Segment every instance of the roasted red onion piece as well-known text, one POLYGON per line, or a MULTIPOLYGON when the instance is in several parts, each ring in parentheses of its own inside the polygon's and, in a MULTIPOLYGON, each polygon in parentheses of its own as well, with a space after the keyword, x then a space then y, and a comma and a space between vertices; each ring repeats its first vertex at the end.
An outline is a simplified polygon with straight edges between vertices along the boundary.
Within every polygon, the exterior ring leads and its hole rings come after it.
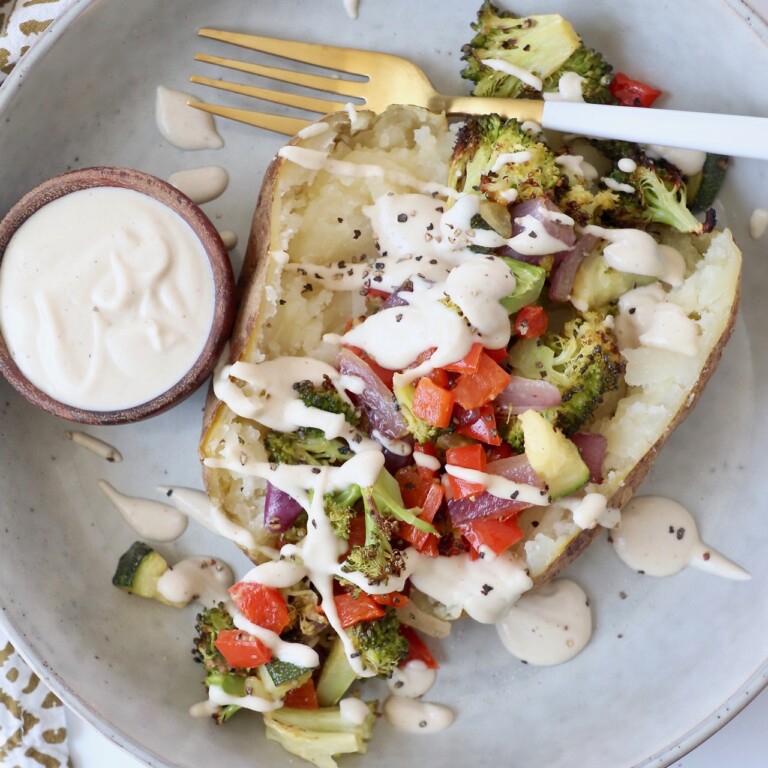
POLYGON ((538 197, 517 204, 510 209, 513 224, 512 229, 512 235, 514 236, 524 231, 524 227, 515 220, 530 216, 543 223, 545 231, 551 236, 563 242, 566 247, 571 247, 577 241, 572 221, 568 222, 567 218, 553 202, 548 197, 538 197), (561 221, 563 217, 567 221, 561 221))
POLYGON ((559 406, 562 401, 561 395, 557 387, 550 382, 544 380, 530 379, 512 374, 509 384, 498 396, 495 402, 498 407, 511 414, 518 414, 530 409, 537 410, 559 406))
POLYGON ((607 438, 602 435, 591 433, 575 433, 570 438, 577 448, 582 458, 589 469, 590 473, 590 482, 597 483, 603 483, 603 471, 602 469, 607 446, 607 438))
POLYGON ((383 437, 391 440, 405 438, 408 434, 407 424, 397 409, 395 397, 371 367, 359 356, 347 348, 342 348, 336 360, 336 367, 342 374, 357 376, 365 382, 365 387, 362 393, 356 395, 357 400, 366 413, 372 429, 376 431, 383 437))
POLYGON ((452 522, 457 526, 478 519, 504 519, 533 505, 529 503, 500 498, 486 492, 482 492, 476 496, 448 502, 448 512, 452 522))
POLYGON ((407 282, 388 296, 383 303, 381 307, 381 310, 408 305, 408 302, 400 295, 403 293, 408 293, 412 292, 412 283, 407 282))
POLYGON ((264 510, 264 524, 267 529, 276 533, 283 532, 290 528, 302 511, 301 505, 292 497, 267 481, 264 510))
POLYGON ((581 236, 570 250, 556 256, 557 265, 551 277, 549 293, 549 297, 552 301, 565 302, 569 300, 576 274, 585 257, 595 246, 598 240, 595 236, 587 234, 581 236))
POLYGON ((534 486, 540 488, 544 488, 544 483, 529 463, 527 456, 523 454, 513 456, 488 462, 486 469, 486 473, 502 476, 509 480, 516 482, 534 486))
POLYGON ((385 461, 384 462, 385 470, 386 468, 389 473, 394 475, 397 470, 401 469, 413 463, 412 454, 404 455, 388 450, 384 447, 383 452, 385 461))

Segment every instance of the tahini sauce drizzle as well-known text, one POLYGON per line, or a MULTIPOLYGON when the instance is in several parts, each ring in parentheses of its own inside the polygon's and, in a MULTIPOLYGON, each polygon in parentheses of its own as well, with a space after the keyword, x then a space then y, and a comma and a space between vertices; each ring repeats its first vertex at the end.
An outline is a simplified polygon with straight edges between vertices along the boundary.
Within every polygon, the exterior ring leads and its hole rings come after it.
POLYGON ((164 542, 172 541, 180 537, 187 528, 187 517, 168 505, 147 499, 125 495, 114 488, 110 483, 103 479, 98 482, 99 488, 121 514, 126 522, 142 537, 153 541, 164 542))
POLYGON ((749 220, 749 228, 751 239, 760 239, 768 229, 768 210, 761 208, 756 208, 752 213, 749 220))
POLYGON ((169 176, 168 182, 179 190, 197 204, 202 204, 213 200, 220 196, 227 188, 229 181, 229 176, 226 170, 219 166, 205 166, 199 168, 187 169, 175 172, 169 176))
POLYGON ((541 666, 550 666, 565 662, 575 657, 587 644, 592 634, 592 618, 587 596, 577 584, 570 580, 558 579, 522 596, 504 617, 496 623, 498 634, 504 646, 511 654, 525 662, 541 666))
POLYGON ((589 225, 583 228, 584 233, 594 235, 607 241, 603 254, 606 263, 615 270, 641 275, 655 277, 673 286, 678 286, 682 284, 685 272, 685 263, 683 257, 676 249, 656 242, 652 236, 643 230, 633 229, 608 229, 595 225, 589 225))
POLYGON ((651 576, 668 576, 676 574, 689 566, 729 579, 746 580, 752 578, 748 572, 701 541, 694 518, 683 506, 673 500, 656 496, 634 497, 622 510, 620 525, 612 533, 613 546, 622 561, 632 569, 651 576))
POLYGON ((192 95, 159 85, 156 95, 155 115, 157 127, 166 140, 178 148, 186 150, 217 149, 224 146, 224 142, 216 129, 212 114, 190 107, 187 102, 194 99, 192 95))
POLYGON ((428 668, 422 660, 412 660, 404 665, 396 668, 387 683, 391 695, 384 701, 383 710, 389 723, 400 730, 416 733, 434 733, 449 727, 454 721, 454 714, 451 709, 441 704, 422 701, 421 697, 431 689, 436 679, 436 670, 428 668))
POLYGON ((184 559, 171 567, 158 579, 157 590, 163 597, 171 602, 186 604, 195 601, 206 607, 211 607, 229 599, 228 590, 234 583, 234 574, 229 566, 216 558, 208 556, 194 556, 184 559))
POLYGON ((119 450, 110 444, 90 434, 80 431, 65 431, 67 439, 111 463, 118 463, 122 461, 123 457, 119 450))

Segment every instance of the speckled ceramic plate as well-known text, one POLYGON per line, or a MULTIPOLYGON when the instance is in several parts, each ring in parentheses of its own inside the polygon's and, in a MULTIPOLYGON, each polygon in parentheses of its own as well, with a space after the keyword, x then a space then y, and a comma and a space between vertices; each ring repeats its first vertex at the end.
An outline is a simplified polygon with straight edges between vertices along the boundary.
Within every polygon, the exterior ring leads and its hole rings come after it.
MULTIPOLYGON (((666 766, 709 735, 766 683, 768 650, 768 578, 765 457, 768 453, 768 317, 766 244, 750 240, 746 226, 753 207, 768 207, 767 164, 737 161, 722 196, 721 219, 733 228, 746 253, 742 316, 721 365, 694 414, 671 439, 644 489, 673 497, 694 511, 705 539, 754 573, 751 583, 732 583, 693 570, 663 581, 626 570, 602 537, 571 571, 591 596, 597 626, 592 642, 576 660, 559 668, 522 666, 502 650, 492 628, 462 623, 443 647, 440 680, 430 696, 456 708, 455 727, 435 737, 394 734, 382 721, 367 757, 347 760, 346 765, 461 765, 542 768, 666 766)), ((128 493, 152 497, 160 483, 200 485, 196 446, 203 397, 141 424, 92 430, 124 452, 124 462, 110 465, 66 440, 67 424, 38 412, 0 384, 0 617, 20 649, 65 702, 150 766, 270 768, 295 762, 263 737, 260 723, 243 715, 222 729, 188 718, 188 707, 204 696, 199 671, 189 655, 196 609, 174 610, 118 593, 109 583, 117 560, 135 536, 96 488, 101 476, 128 493)), ((207 25, 387 50, 417 59, 444 91, 461 89, 459 52, 478 4, 449 0, 362 0, 359 20, 349 20, 340 0, 100 0, 77 3, 0 90, 0 210, 4 211, 35 183, 71 167, 124 164, 165 177, 177 169, 213 164, 226 166, 233 178, 228 191, 205 208, 219 227, 235 230, 244 242, 264 167, 283 139, 235 124, 222 125, 225 149, 186 154, 167 145, 154 126, 153 109, 157 84, 184 89, 196 49, 215 50, 215 44, 195 39, 196 28, 207 25)), ((561 10, 592 45, 603 50, 617 66, 666 89, 666 105, 768 115, 766 24, 738 0, 504 1, 519 12, 561 10)), ((241 554, 192 525, 179 543, 159 548, 172 560, 200 552, 220 555, 241 571, 247 566, 241 554)))

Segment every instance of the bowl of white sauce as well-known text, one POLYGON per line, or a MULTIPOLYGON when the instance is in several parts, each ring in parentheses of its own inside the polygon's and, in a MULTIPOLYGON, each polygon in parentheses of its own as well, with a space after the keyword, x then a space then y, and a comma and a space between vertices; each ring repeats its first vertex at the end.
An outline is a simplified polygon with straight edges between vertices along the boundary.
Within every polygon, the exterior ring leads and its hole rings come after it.
POLYGON ((0 222, 0 371, 12 386, 32 403, 64 419, 93 424, 117 424, 141 420, 170 408, 194 392, 209 377, 228 339, 235 313, 235 287, 231 263, 220 235, 201 209, 176 188, 158 178, 133 169, 98 167, 75 170, 47 180, 25 195, 0 222))

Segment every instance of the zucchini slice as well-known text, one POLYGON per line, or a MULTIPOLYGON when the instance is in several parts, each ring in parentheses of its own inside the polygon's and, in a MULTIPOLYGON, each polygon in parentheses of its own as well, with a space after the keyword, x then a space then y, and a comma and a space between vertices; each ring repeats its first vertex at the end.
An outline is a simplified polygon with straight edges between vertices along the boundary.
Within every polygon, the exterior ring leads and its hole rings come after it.
POLYGON ((169 568, 167 561, 157 552, 144 542, 136 541, 131 546, 120 558, 112 581, 113 585, 129 593, 161 602, 170 605, 177 605, 164 598, 156 589, 160 578, 169 568))

